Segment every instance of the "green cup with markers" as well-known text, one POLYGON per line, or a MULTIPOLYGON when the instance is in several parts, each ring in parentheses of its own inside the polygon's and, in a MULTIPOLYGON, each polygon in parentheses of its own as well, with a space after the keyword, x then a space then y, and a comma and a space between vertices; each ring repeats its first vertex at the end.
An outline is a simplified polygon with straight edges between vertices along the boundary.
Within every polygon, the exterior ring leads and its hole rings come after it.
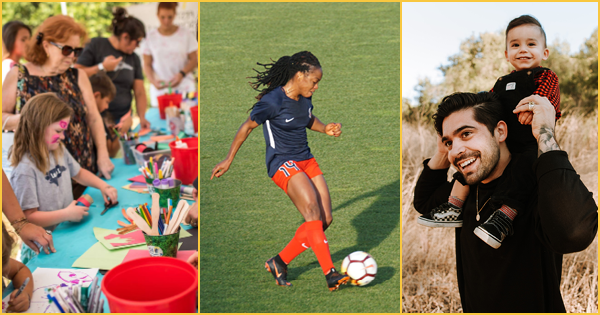
POLYGON ((175 205, 169 198, 168 201, 169 206, 165 208, 159 206, 159 194, 155 192, 152 196, 152 205, 150 209, 147 204, 142 204, 134 208, 131 207, 126 210, 128 217, 132 219, 136 226, 142 230, 150 255, 154 257, 164 256, 167 257, 177 257, 177 253, 179 240, 180 225, 183 220, 191 208, 185 200, 181 200, 175 205))
POLYGON ((171 257, 175 258, 177 257, 179 238, 180 232, 178 228, 173 234, 163 235, 150 235, 143 233, 145 238, 146 244, 149 252, 152 257, 171 257))
POLYGON ((180 199, 180 193, 182 182, 179 180, 171 178, 164 179, 157 179, 153 180, 153 189, 154 193, 158 193, 160 198, 159 200, 159 204, 161 208, 169 208, 169 206, 177 205, 180 199))

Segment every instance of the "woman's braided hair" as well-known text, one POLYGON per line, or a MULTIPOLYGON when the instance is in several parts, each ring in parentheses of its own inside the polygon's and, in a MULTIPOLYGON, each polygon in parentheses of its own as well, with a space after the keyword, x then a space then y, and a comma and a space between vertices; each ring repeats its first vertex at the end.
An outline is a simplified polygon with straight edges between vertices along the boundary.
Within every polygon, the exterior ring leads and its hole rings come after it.
POLYGON ((315 68, 322 68, 317 58, 310 51, 302 51, 290 56, 284 56, 278 59, 276 62, 264 64, 257 62, 257 65, 265 67, 265 71, 260 71, 253 69, 257 74, 255 77, 247 77, 257 80, 254 82, 249 82, 253 89, 261 93, 255 98, 259 100, 266 94, 281 86, 284 86, 297 72, 301 71, 306 73, 315 68))

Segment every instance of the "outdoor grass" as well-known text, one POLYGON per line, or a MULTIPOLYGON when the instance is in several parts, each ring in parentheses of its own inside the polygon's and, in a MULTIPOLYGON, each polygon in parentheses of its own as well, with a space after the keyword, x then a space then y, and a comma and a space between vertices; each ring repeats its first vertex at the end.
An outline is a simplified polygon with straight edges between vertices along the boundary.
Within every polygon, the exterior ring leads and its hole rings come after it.
POLYGON ((398 3, 202 3, 200 10, 200 133, 201 137, 200 198, 201 215, 200 280, 200 312, 395 312, 400 312, 400 94, 399 90, 400 68, 400 7, 398 3), (326 232, 334 265, 339 269, 345 256, 356 250, 368 251, 376 260, 379 268, 377 278, 366 287, 343 286, 338 292, 329 292, 321 269, 312 250, 305 251, 290 264, 288 279, 294 286, 287 288, 277 286, 271 274, 264 269, 264 262, 279 252, 293 236, 303 219, 287 196, 268 177, 265 164, 265 143, 261 126, 252 132, 239 151, 229 171, 222 178, 210 180, 211 169, 225 158, 237 129, 246 120, 257 93, 247 84, 257 62, 265 63, 307 49, 319 58, 324 74, 313 97, 313 114, 325 123, 342 122, 342 135, 338 139, 308 130, 309 145, 323 172, 331 193, 334 221, 326 232))

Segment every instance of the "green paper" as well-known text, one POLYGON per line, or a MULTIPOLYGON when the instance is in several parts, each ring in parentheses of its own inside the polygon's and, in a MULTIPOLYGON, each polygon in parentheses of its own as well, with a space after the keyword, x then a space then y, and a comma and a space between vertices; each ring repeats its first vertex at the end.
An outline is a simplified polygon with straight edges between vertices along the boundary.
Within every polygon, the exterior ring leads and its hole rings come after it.
POLYGON ((103 246, 100 242, 97 242, 73 263, 72 267, 81 268, 98 268, 102 270, 109 270, 120 264, 124 259, 130 249, 145 249, 148 247, 144 244, 133 247, 124 248, 124 249, 109 250, 103 246))
MULTIPOLYGON (((147 246, 144 244, 137 246, 123 249, 111 250, 106 249, 101 243, 97 242, 73 263, 72 267, 79 268, 98 268, 102 270, 109 270, 121 264, 130 249, 148 250, 147 246)), ((179 249, 183 243, 179 243, 178 247, 179 249)))
MULTIPOLYGON (((94 226, 93 230, 95 237, 106 249, 110 250, 114 250, 135 247, 133 246, 145 245, 145 241, 137 244, 128 245, 117 247, 112 246, 111 243, 119 243, 119 241, 124 242, 124 241, 117 239, 113 239, 107 240, 103 238, 107 236, 113 234, 118 234, 118 231, 95 227, 94 226)), ((192 236, 190 233, 183 229, 180 229, 180 239, 192 236)))

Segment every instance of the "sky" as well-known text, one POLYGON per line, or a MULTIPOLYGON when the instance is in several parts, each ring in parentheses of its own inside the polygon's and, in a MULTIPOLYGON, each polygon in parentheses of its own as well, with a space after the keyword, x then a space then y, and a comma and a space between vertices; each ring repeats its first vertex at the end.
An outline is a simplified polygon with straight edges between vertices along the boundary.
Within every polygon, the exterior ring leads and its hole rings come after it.
POLYGON ((443 78, 442 73, 438 68, 443 64, 448 64, 448 58, 459 52, 460 43, 472 35, 477 36, 482 33, 503 31, 512 19, 524 14, 532 15, 540 21, 547 35, 547 41, 549 45, 557 39, 568 42, 570 46, 570 52, 574 54, 598 26, 598 3, 562 3, 556 2, 542 3, 538 2, 534 3, 507 2, 497 3, 448 3, 444 2, 428 3, 406 3, 402 4, 402 97, 414 100, 417 94, 414 90, 419 78, 429 77, 433 83, 439 83, 443 78))

